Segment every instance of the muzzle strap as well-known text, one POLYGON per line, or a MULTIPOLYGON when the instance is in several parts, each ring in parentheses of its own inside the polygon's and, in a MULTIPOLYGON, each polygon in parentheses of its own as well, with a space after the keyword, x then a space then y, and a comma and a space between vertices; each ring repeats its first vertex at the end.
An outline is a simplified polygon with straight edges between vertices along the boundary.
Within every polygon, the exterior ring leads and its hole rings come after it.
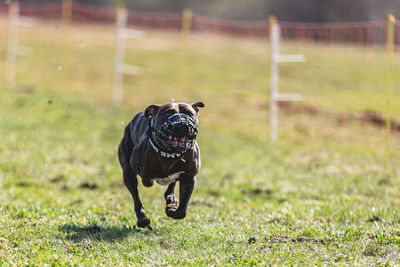
POLYGON ((172 159, 178 159, 182 157, 183 157, 183 153, 170 153, 161 151, 160 149, 156 147, 156 146, 153 142, 151 138, 149 138, 149 142, 152 147, 156 153, 157 153, 161 156, 165 158, 172 159))

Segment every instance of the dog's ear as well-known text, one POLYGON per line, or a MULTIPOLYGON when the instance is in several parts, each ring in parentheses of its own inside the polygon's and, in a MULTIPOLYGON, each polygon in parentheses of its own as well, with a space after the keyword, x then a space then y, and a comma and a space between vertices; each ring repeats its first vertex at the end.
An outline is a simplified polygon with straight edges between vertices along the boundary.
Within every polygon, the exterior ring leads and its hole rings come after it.
POLYGON ((203 102, 194 102, 196 103, 192 103, 191 105, 196 112, 197 114, 199 110, 199 108, 201 108, 205 107, 205 106, 203 102))
POLYGON ((157 113, 161 105, 154 104, 149 106, 148 106, 145 111, 145 117, 149 118, 151 117, 155 117, 155 116, 157 113))

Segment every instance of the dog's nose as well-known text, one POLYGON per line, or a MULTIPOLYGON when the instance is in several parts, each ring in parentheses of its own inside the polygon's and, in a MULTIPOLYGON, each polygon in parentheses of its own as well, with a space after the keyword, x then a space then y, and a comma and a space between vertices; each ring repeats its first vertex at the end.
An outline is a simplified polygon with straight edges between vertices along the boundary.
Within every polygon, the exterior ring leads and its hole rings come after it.
POLYGON ((188 125, 181 123, 179 124, 178 124, 174 132, 175 132, 176 135, 182 137, 187 136, 189 133, 189 129, 188 125))

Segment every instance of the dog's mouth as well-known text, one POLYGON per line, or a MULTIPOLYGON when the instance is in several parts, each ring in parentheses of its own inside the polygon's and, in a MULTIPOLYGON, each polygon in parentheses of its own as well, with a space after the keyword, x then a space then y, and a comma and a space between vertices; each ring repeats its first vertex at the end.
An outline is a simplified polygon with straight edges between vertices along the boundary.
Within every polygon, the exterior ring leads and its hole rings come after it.
POLYGON ((168 136, 169 140, 168 138, 167 143, 173 147, 174 148, 186 148, 186 146, 188 138, 186 137, 187 136, 183 137, 170 136, 172 135, 168 136))

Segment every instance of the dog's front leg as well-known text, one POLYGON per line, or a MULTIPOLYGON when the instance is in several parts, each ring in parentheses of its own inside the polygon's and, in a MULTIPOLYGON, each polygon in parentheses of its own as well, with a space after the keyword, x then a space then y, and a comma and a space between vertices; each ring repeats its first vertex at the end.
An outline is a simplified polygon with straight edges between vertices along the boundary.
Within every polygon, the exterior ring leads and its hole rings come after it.
POLYGON ((168 210, 176 210, 178 206, 178 201, 176 197, 174 195, 174 191, 176 183, 177 182, 172 182, 174 183, 169 184, 167 189, 165 193, 164 192, 164 197, 166 201, 166 212, 168 215, 168 210))
POLYGON ((137 176, 136 174, 132 169, 128 167, 124 167, 123 172, 124 183, 130 192, 132 196, 134 203, 135 211, 137 218, 137 225, 140 227, 145 227, 150 225, 150 221, 145 215, 145 211, 140 199, 139 196, 138 187, 137 189, 138 183, 137 176))
POLYGON ((194 189, 196 178, 197 177, 183 177, 180 181, 179 192, 180 190, 179 201, 179 205, 177 209, 171 208, 169 210, 167 206, 166 212, 167 216, 168 216, 175 219, 183 219, 186 215, 186 213, 191 195, 194 189))

